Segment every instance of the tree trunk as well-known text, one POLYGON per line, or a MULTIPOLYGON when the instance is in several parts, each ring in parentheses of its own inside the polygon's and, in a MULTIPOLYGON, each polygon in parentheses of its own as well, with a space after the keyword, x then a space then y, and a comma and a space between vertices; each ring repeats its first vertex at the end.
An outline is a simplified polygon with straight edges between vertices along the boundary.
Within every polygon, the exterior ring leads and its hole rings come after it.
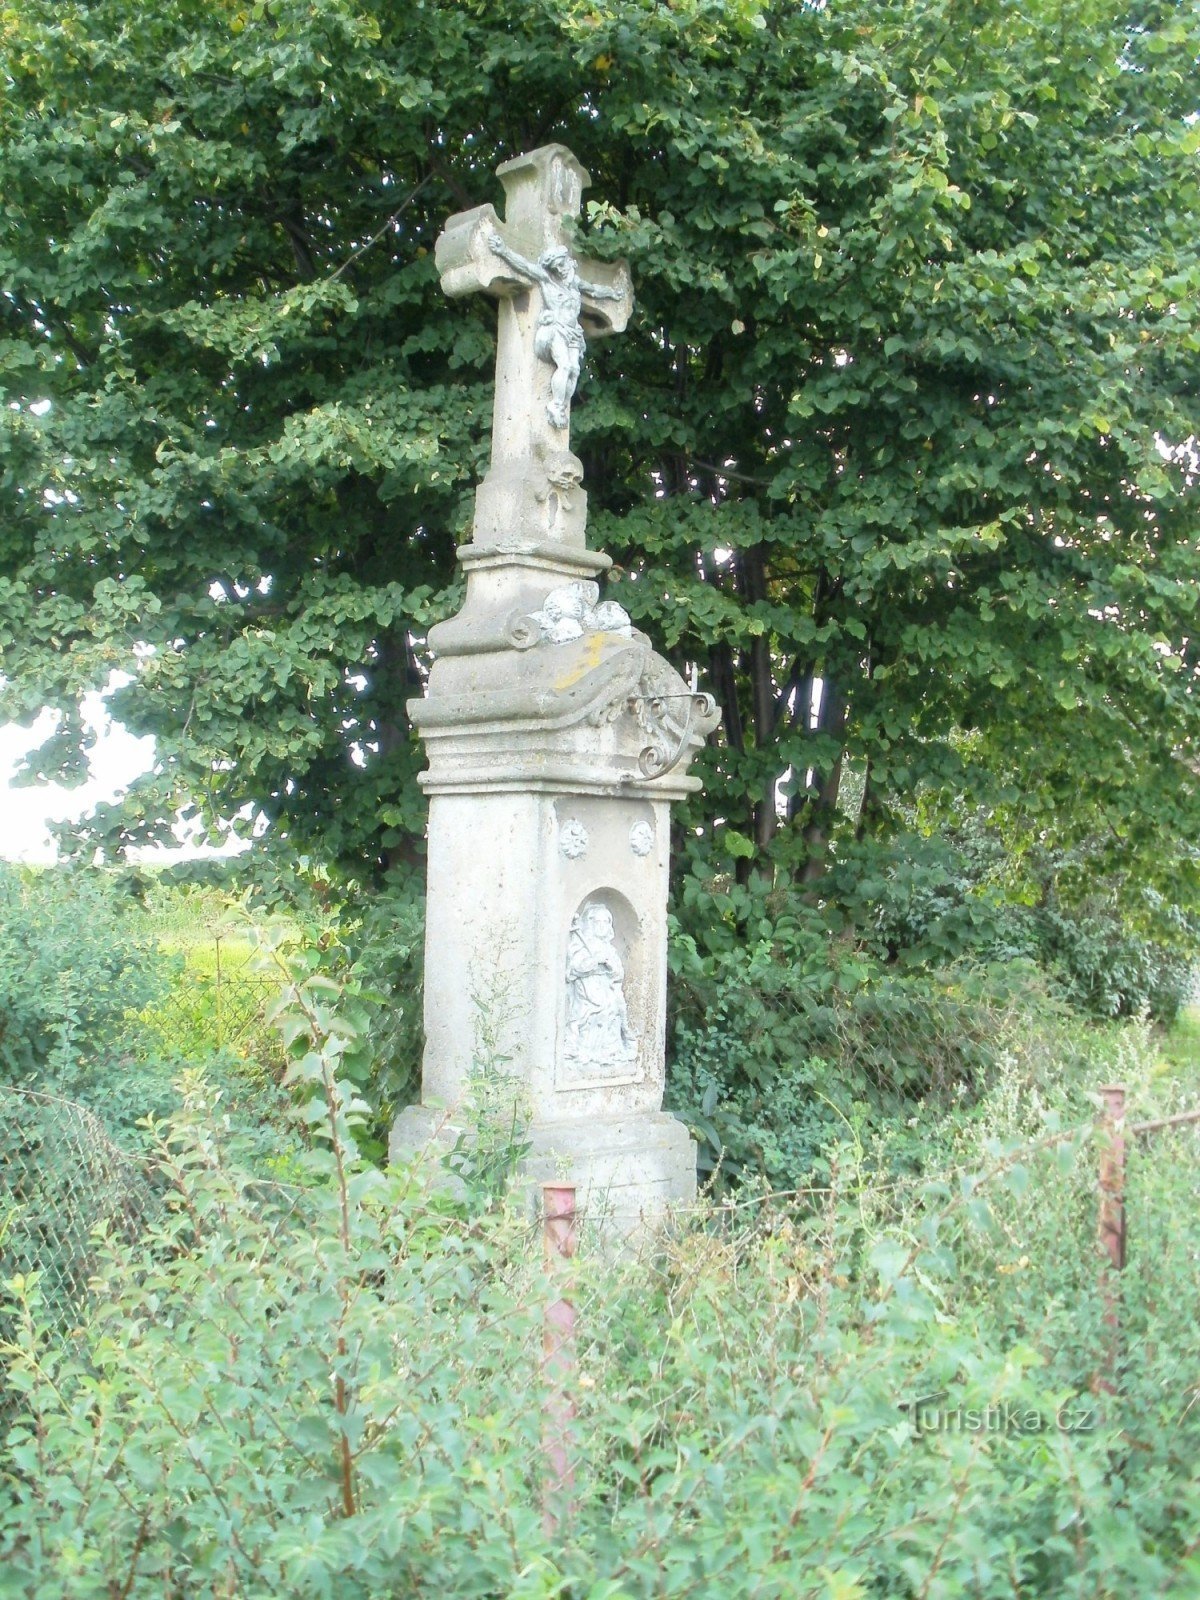
MULTIPOLYGON (((822 775, 816 793, 809 800, 802 836, 806 849, 806 856, 801 873, 801 882, 811 884, 821 877, 825 870, 829 836, 836 813, 844 759, 844 746, 839 751, 830 769, 822 775)), ((844 735, 848 710, 846 698, 838 685, 826 679, 814 730, 840 740, 844 735)))
MULTIPOLYGON (((776 727, 776 699, 769 642, 764 633, 753 637, 744 657, 744 665, 750 679, 752 720, 756 749, 764 759, 773 744, 776 727)), ((779 828, 775 794, 778 775, 772 768, 763 775, 761 790, 754 804, 752 837, 759 852, 766 852, 779 828)), ((766 548, 760 542, 740 553, 738 568, 744 600, 749 606, 766 600, 767 593, 766 548)))

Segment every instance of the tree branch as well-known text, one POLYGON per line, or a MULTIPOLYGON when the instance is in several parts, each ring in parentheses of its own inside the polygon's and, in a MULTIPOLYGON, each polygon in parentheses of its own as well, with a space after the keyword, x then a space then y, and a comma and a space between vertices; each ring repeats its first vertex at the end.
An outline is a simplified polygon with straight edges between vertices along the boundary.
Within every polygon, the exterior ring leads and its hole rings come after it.
POLYGON ((726 479, 743 482, 759 487, 768 487, 771 480, 747 474, 735 469, 710 463, 694 457, 690 459, 694 466, 726 479))
POLYGON ((431 181, 433 173, 426 175, 408 195, 397 209, 389 216, 381 227, 366 242, 355 249, 338 268, 336 268, 327 281, 335 281, 360 257, 373 247, 396 222, 411 203, 431 181))

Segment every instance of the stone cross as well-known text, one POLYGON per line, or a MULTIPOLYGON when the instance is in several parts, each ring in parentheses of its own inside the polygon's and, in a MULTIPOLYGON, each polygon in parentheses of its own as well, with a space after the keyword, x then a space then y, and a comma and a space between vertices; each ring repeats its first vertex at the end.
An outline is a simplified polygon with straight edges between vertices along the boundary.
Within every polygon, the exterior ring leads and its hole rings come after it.
POLYGON ((625 329, 634 300, 626 265, 578 259, 570 250, 565 223, 578 215, 588 175, 565 146, 548 145, 510 160, 497 169, 507 197, 503 224, 489 203, 451 217, 436 242, 435 259, 446 294, 456 297, 483 291, 500 301, 491 466, 478 497, 474 536, 477 544, 508 542, 517 528, 546 540, 582 544, 582 468, 570 450, 570 405, 581 370, 586 338, 625 329))
POLYGON ((506 193, 505 220, 488 204, 450 218, 436 246, 436 260, 449 295, 488 292, 500 301, 492 459, 477 492, 472 538, 457 551, 467 584, 462 609, 428 632, 433 661, 423 698, 408 705, 430 763, 420 782, 430 798, 422 1099, 398 1117, 391 1144, 397 1158, 432 1140, 453 1145, 475 1080, 507 1081, 528 1142, 522 1169, 531 1188, 567 1174, 589 1215, 624 1236, 696 1194, 695 1147, 686 1127, 664 1110, 670 806, 699 787, 687 767, 720 717, 709 696, 694 693, 614 600, 601 600, 596 579, 612 563, 587 547, 582 467, 569 448, 570 408, 587 335, 623 329, 633 308, 628 270, 574 258, 566 234, 589 180, 569 150, 554 144, 510 160, 498 170, 506 193))

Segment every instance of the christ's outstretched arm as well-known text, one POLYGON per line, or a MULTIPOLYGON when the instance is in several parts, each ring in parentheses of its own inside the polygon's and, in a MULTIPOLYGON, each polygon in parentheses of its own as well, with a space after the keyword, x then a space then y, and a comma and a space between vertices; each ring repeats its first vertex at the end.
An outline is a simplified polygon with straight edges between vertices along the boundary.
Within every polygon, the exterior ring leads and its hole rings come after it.
POLYGON ((509 248, 498 231, 492 229, 488 232, 486 241, 490 249, 509 265, 526 277, 536 282, 543 283, 549 282, 549 275, 541 265, 527 259, 509 248))
POLYGON ((597 284, 581 280, 580 286, 582 293, 589 298, 601 301, 619 301, 623 299, 627 291, 620 286, 612 287, 597 284))

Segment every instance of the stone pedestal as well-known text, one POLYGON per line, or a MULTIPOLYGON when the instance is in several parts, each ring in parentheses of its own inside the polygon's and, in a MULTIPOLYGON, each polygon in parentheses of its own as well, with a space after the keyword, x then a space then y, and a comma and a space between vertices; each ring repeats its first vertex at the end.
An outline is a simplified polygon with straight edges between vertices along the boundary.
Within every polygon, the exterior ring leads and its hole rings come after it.
MULTIPOLYGON (((576 1184, 586 1215, 629 1233, 695 1193, 695 1146, 683 1125, 663 1111, 670 804, 698 786, 686 767, 720 718, 709 696, 693 693, 617 605, 600 600, 596 579, 610 562, 584 544, 585 498, 550 386, 537 293, 512 275, 543 270, 506 246, 500 268, 484 246, 499 225, 490 206, 452 218, 437 250, 448 293, 478 287, 501 296, 501 351, 492 467, 478 494, 472 542, 458 552, 468 587, 462 611, 429 634, 435 658, 425 698, 409 706, 430 763, 420 782, 430 798, 422 1103, 399 1117, 391 1140, 394 1157, 435 1138, 450 1142, 461 1125, 473 1082, 503 1077, 523 1118, 529 1184, 553 1178, 576 1184)), ((547 147, 500 169, 509 195, 509 227, 553 261, 555 227, 567 201, 576 206, 587 176, 561 147, 547 147), (550 196, 541 212, 530 195, 550 196)), ((623 327, 628 305, 586 324, 589 333, 623 327)), ((581 291, 612 303, 617 292, 576 279, 581 291)), ((629 281, 622 269, 606 268, 608 284, 629 281)))
MULTIPOLYGON (((410 707, 430 754, 422 783, 430 797, 422 1107, 401 1116, 392 1148, 397 1151, 454 1125, 475 1077, 506 1073, 528 1122, 530 1177, 574 1181, 586 1208, 624 1229, 695 1193, 694 1145, 682 1125, 663 1111, 670 803, 697 785, 682 770, 717 716, 631 628, 589 632, 555 645, 530 617, 530 644, 438 659, 426 699, 410 707)), ((479 630, 494 635, 490 621, 477 612, 479 630)))

